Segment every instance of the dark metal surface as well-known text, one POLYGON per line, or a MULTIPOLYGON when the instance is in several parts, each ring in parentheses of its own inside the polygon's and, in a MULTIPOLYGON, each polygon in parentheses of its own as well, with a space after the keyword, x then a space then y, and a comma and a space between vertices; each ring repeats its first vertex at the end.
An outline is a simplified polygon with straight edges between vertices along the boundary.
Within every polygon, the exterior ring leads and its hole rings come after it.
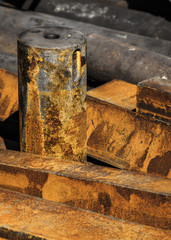
POLYGON ((168 79, 164 76, 163 78, 157 77, 147 80, 144 81, 138 84, 137 101, 137 111, 142 114, 148 116, 153 117, 151 118, 157 119, 171 123, 171 80, 168 79))
POLYGON ((160 39, 171 40, 171 23, 160 17, 156 17, 150 14, 143 12, 118 7, 110 5, 107 5, 105 1, 93 3, 91 0, 57 0, 59 1, 51 0, 46 0, 48 1, 41 0, 36 9, 37 11, 52 14, 61 17, 68 18, 89 23, 104 27, 115 29, 128 32, 160 39))
POLYGON ((120 79, 128 82, 135 83, 154 77, 157 75, 166 77, 171 80, 171 58, 136 47, 123 43, 116 41, 111 38, 104 37, 95 34, 91 34, 87 39, 88 43, 88 76, 93 79, 98 79, 98 81, 104 83, 114 79, 120 79))
POLYGON ((51 16, 50 15, 33 12, 24 12, 12 9, 9 9, 4 7, 0 7, 0 19, 1 23, 0 32, 0 38, 1 42, 0 49, 1 51, 7 49, 12 55, 14 47, 16 50, 15 40, 15 36, 21 32, 25 30, 30 28, 44 26, 48 25, 74 28, 81 31, 86 35, 93 33, 100 34, 98 35, 112 37, 113 39, 128 43, 132 45, 147 49, 153 51, 155 51, 168 56, 171 56, 171 45, 170 41, 166 41, 137 35, 126 32, 119 31, 105 28, 97 26, 63 18, 51 16), (9 45, 13 44, 13 50, 9 45), (8 18, 5 17, 8 15, 8 18))
MULTIPOLYGON (((38 13, 27 12, 23 12, 12 9, 2 8, 1 6, 0 11, 1 30, 0 31, 0 66, 13 72, 17 72, 16 56, 12 55, 17 53, 16 46, 16 34, 29 28, 37 26, 50 25, 74 27, 76 29, 82 30, 86 35, 93 32, 98 33, 100 36, 92 38, 88 36, 88 47, 89 53, 87 57, 87 61, 89 65, 89 73, 88 78, 93 79, 96 87, 100 83, 117 78, 121 78, 122 80, 134 82, 139 80, 142 81, 148 78, 156 76, 154 73, 158 72, 166 62, 171 61, 167 60, 161 56, 153 55, 152 51, 154 51, 171 56, 171 44, 170 42, 153 39, 114 30, 107 29, 92 25, 60 18, 38 13), (118 46, 118 49, 115 49, 115 53, 119 56, 121 56, 121 65, 123 61, 123 68, 117 62, 116 67, 112 66, 116 63, 117 59, 112 56, 112 65, 109 58, 112 53, 108 53, 114 46, 118 46), (157 63, 151 71, 149 65, 151 61, 157 63), (133 49, 132 45, 138 46, 139 51, 128 50, 133 49), (105 49, 110 41, 111 48, 106 50, 101 49, 105 49), (139 52, 139 57, 138 62, 135 54, 137 51, 139 52), (103 40, 102 48, 97 45, 103 40), (98 67, 99 65, 103 70, 102 74, 98 67), (151 51, 150 52, 144 51, 145 48, 151 51), (120 51, 127 55, 120 55, 120 51), (109 36, 112 38, 107 38, 103 36, 109 36), (122 45, 122 43, 126 43, 126 46, 122 45), (8 19, 4 16, 8 15, 8 19), (144 49, 141 51, 139 47, 144 49), (135 62, 135 70, 133 68, 135 62), (141 66, 141 59, 142 61, 142 69, 141 66), (143 77, 143 71, 145 74, 143 77), (96 46, 97 48, 97 54, 96 51, 96 46)), ((166 64, 166 72, 169 71, 167 63, 166 64)), ((88 82, 92 85, 92 80, 88 82)))
POLYGON ((55 156, 62 159, 72 159, 77 161, 86 162, 86 156, 86 89, 87 74, 86 63, 86 42, 82 33, 72 29, 56 27, 47 28, 35 28, 20 34, 18 40, 19 84, 19 102, 20 124, 20 150, 38 154, 55 156))
POLYGON ((0 150, 0 186, 23 193, 43 198, 52 201, 69 204, 70 205, 111 216, 152 226, 166 229, 170 229, 171 225, 171 180, 169 179, 133 172, 93 165, 87 165, 76 162, 62 161, 55 158, 46 157, 23 153, 14 151, 0 150))

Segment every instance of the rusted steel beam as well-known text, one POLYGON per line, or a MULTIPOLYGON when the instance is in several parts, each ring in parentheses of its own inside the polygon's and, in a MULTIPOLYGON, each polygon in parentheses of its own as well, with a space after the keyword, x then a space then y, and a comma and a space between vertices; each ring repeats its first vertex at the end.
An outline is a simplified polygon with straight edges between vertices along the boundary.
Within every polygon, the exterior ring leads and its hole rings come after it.
POLYGON ((140 113, 144 115, 152 117, 155 119, 157 119, 171 123, 171 80, 168 79, 164 77, 163 78, 157 77, 150 79, 142 82, 138 84, 137 99, 137 109, 138 113, 140 113))
MULTIPOLYGON (((107 100, 105 101, 101 100, 101 95, 97 96, 96 89, 87 93, 87 123, 88 127, 87 136, 88 154, 105 162, 120 168, 138 171, 167 177, 171 178, 171 137, 171 125, 149 119, 139 114, 126 109, 121 106, 117 106, 118 104, 111 103, 107 100)), ((101 91, 106 91, 107 87, 115 92, 115 80, 113 82, 100 87, 101 91)), ((121 90, 120 94, 123 98, 121 90)))
POLYGON ((107 37, 103 37, 95 34, 91 34, 87 39, 88 43, 88 76, 93 79, 97 79, 104 83, 114 79, 114 78, 123 80, 128 82, 135 83, 154 77, 157 75, 166 77, 171 80, 171 58, 155 53, 142 49, 125 44, 119 42, 107 37))
POLYGON ((143 12, 133 10, 129 9, 120 8, 112 5, 107 5, 105 1, 101 2, 96 2, 96 5, 90 0, 57 0, 59 1, 51 0, 46 0, 48 1, 41 0, 37 6, 36 10, 40 12, 49 13, 57 16, 62 17, 73 19, 93 24, 100 26, 119 30, 152 37, 157 38, 165 39, 171 41, 171 23, 163 18, 154 16, 150 14, 143 12))
POLYGON ((18 82, 17 75, 10 73, 3 69, 0 69, 0 121, 3 121, 16 111, 17 111, 18 107, 18 82))
POLYGON ((0 149, 4 149, 5 151, 6 148, 3 138, 0 137, 0 149))
POLYGON ((1 189, 0 192, 1 209, 0 228, 0 237, 11 239, 37 239, 35 240, 42 239, 74 239, 72 240, 79 239, 99 240, 110 239, 143 239, 156 240, 160 239, 167 240, 171 239, 171 232, 125 221, 86 211, 61 204, 36 198, 21 194, 18 194, 14 192, 1 189))
POLYGON ((58 165, 55 158, 37 156, 20 152, 0 150, 0 186, 12 190, 57 202, 64 203, 77 207, 119 218, 143 224, 170 230, 171 224, 171 180, 169 179, 132 172, 93 165, 85 165, 81 163, 58 160, 58 165))
POLYGON ((86 50, 86 41, 82 33, 74 29, 55 27, 42 28, 35 28, 20 34, 18 38, 18 53, 19 89, 19 106, 20 128, 20 151, 29 152, 37 154, 55 156, 62 159, 71 159, 82 162, 86 162, 86 96, 87 87, 86 50))

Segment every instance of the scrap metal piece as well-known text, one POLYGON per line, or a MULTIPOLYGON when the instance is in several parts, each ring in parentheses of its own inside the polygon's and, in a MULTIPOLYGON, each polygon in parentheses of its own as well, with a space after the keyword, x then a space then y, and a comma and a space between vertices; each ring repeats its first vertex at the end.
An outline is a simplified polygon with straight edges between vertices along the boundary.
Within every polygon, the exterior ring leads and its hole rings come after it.
MULTIPOLYGON (((133 170, 171 178, 171 125, 149 119, 137 113, 124 108, 122 106, 118 106, 117 101, 116 104, 112 103, 106 99, 106 101, 101 100, 101 94, 97 95, 96 90, 92 90, 87 93, 87 123, 88 127, 87 134, 87 140, 88 154, 100 160, 119 168, 133 170)), ((113 80, 113 88, 110 82, 108 88, 115 92, 115 83, 113 80)), ((105 92, 108 84, 105 85, 98 88, 101 88, 101 92, 105 92)), ((122 89, 120 95, 122 97, 122 89)))
POLYGON ((144 115, 157 119, 171 123, 171 80, 167 79, 168 78, 164 76, 162 77, 157 76, 157 77, 147 80, 144 81, 138 84, 137 99, 137 112, 144 115))
POLYGON ((51 157, 38 156, 32 154, 6 150, 0 150, 0 186, 4 188, 46 199, 52 201, 68 204, 75 207, 81 208, 122 219, 165 229, 171 229, 171 179, 160 177, 152 176, 140 173, 93 165, 86 165, 79 162, 72 162, 59 160, 57 165, 55 158, 51 157))
POLYGON ((6 119, 16 111, 18 110, 18 82, 17 75, 9 72, 3 69, 0 69, 0 121, 4 121, 6 119))
POLYGON ((86 161, 86 72, 86 43, 82 33, 78 31, 68 28, 50 27, 48 28, 37 28, 24 32, 19 35, 18 44, 19 72, 19 102, 20 124, 20 143, 21 151, 44 155, 55 156, 62 159, 71 159, 84 162, 86 161))
POLYGON ((102 240, 106 239, 111 240, 116 239, 137 239, 156 240, 161 239, 166 240, 170 240, 171 236, 171 232, 169 231, 158 229, 121 220, 84 210, 78 209, 65 205, 20 194, 2 189, 0 189, 1 214, 0 223, 0 236, 8 239, 27 240, 31 239, 38 240, 50 240, 54 239, 73 240, 77 239, 88 240, 102 240))

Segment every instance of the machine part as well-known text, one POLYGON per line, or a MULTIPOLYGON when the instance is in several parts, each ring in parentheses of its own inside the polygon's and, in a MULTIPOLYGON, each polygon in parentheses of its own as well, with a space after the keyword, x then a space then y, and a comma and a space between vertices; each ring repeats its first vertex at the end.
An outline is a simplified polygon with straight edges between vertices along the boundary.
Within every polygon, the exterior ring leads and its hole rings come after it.
POLYGON ((70 240, 80 239, 85 240, 102 240, 106 239, 110 240, 117 239, 115 240, 124 239, 137 239, 156 240, 160 239, 167 240, 171 239, 171 232, 169 231, 158 229, 143 225, 137 224, 122 220, 109 217, 99 214, 75 208, 65 205, 21 194, 3 189, 0 189, 1 214, 0 223, 0 236, 7 239, 20 240, 53 240, 57 239, 70 240))
POLYGON ((59 160, 57 165, 55 158, 45 157, 13 151, 0 150, 0 183, 1 187, 53 201, 68 204, 72 206, 130 221, 155 227, 171 230, 171 180, 166 178, 147 175, 141 173, 128 171, 88 164, 86 165, 79 162, 72 162, 59 160))
MULTIPOLYGON (((115 81, 99 87, 99 98, 96 89, 92 90, 87 93, 87 123, 88 127, 87 134, 87 142, 88 154, 93 157, 119 168, 142 172, 171 178, 171 125, 150 119, 127 109, 121 106, 122 101, 117 100, 115 105, 114 100, 111 104, 109 99, 101 100, 101 93, 107 91, 107 86, 111 91, 111 95, 115 95, 115 81), (120 102, 120 106, 118 106, 118 102, 120 102)), ((120 94, 120 98, 125 98, 122 94, 122 88, 120 94)), ((117 89, 117 94, 119 99, 119 89, 117 89)))
POLYGON ((115 29, 132 33, 151 37, 160 39, 171 40, 171 23, 163 18, 154 16, 148 13, 118 7, 106 4, 106 1, 93 3, 92 0, 56 0, 41 0, 37 6, 36 11, 41 12, 48 13, 57 16, 71 19, 75 20, 89 23, 108 28, 115 29))
POLYGON ((6 119, 16 111, 18 110, 18 82, 17 75, 10 73, 3 69, 0 69, 0 121, 4 121, 6 119))
POLYGON ((19 35, 18 42, 19 102, 20 128, 20 143, 21 151, 44 155, 54 156, 63 159, 71 159, 77 161, 86 162, 86 156, 86 81, 87 76, 86 67, 86 42, 82 33, 73 29, 56 27, 49 27, 47 28, 36 28, 24 32, 19 35))
POLYGON ((112 38, 104 37, 94 34, 90 34, 87 39, 88 49, 87 53, 88 59, 88 76, 93 79, 98 79, 99 82, 104 83, 110 81, 114 79, 119 79, 136 84, 141 81, 155 77, 157 75, 161 76, 165 76, 169 79, 171 79, 171 58, 146 50, 113 40, 112 38))
POLYGON ((167 79, 165 76, 161 77, 157 76, 157 77, 147 80, 144 81, 138 84, 137 99, 137 112, 150 117, 171 123, 171 80, 167 79))

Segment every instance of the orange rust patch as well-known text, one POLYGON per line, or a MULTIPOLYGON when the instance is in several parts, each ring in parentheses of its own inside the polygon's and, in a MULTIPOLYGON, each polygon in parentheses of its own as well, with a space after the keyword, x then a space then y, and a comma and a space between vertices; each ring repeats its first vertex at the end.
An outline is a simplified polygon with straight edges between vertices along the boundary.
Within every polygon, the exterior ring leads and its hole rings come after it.
POLYGON ((8 187, 18 188, 23 189, 27 188, 29 185, 29 181, 25 174, 19 174, 19 173, 17 174, 7 173, 0 171, 0 185, 3 186, 4 184, 4 180, 7 179, 9 180, 7 181, 5 185, 8 187))
POLYGON ((118 80, 114 80, 100 87, 98 87, 90 91, 88 91, 87 95, 90 96, 94 97, 99 99, 119 106, 131 110, 136 108, 136 100, 137 86, 133 84, 125 82, 125 81, 118 80))
POLYGON ((6 70, 0 69, 0 120, 4 120, 7 118, 16 111, 18 110, 18 80, 17 75, 7 72, 6 70))

